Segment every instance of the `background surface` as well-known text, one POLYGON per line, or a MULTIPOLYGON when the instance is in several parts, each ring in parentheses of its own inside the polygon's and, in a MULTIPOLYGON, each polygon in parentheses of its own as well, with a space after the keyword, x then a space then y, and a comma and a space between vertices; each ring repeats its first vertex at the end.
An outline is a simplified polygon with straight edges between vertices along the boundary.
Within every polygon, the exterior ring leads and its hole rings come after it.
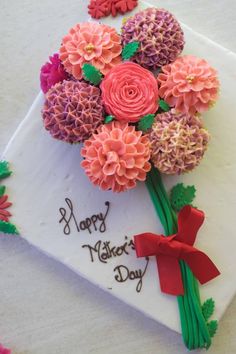
MULTIPOLYGON (((58 263, 46 257, 19 238, 0 236, 0 342, 12 348, 14 354, 85 354, 89 353, 118 354, 124 353, 147 354, 183 353, 187 352, 182 343, 181 337, 110 296, 76 275, 58 263)), ((40 68, 50 54, 57 50, 62 37, 72 25, 84 18, 88 1, 82 0, 39 0, 1 0, 0 22, 1 30, 1 53, 0 62, 1 66, 0 109, 0 155, 17 126, 24 117, 39 90, 38 76, 40 68)), ((153 5, 164 7, 174 13, 178 19, 191 27, 196 31, 208 37, 232 51, 236 52, 236 0, 197 0, 173 0, 159 1, 149 0, 153 5)), ((233 300, 221 322, 219 329, 209 353, 236 353, 236 340, 234 335, 236 331, 236 300, 233 300)), ((38 207, 32 200, 32 210, 38 207)))

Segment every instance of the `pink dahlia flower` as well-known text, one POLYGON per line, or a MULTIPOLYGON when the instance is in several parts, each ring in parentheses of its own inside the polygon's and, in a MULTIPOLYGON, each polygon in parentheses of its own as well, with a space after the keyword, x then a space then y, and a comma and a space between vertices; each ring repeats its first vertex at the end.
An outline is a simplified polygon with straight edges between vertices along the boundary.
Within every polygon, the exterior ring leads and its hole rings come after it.
POLYGON ((213 68, 204 60, 190 55, 186 55, 178 58, 171 64, 162 67, 162 73, 160 73, 158 77, 159 89, 159 94, 169 105, 173 107, 179 112, 193 114, 199 112, 201 113, 208 110, 218 97, 219 85, 219 81, 217 75, 217 71, 213 68))
POLYGON ((200 162, 207 148, 209 138, 209 134, 203 127, 202 121, 196 116, 192 116, 181 113, 177 114, 173 109, 171 111, 157 115, 149 136, 151 143, 151 159, 156 168, 161 172, 167 174, 179 174, 193 170, 200 162))
POLYGON ((104 74, 105 74, 115 65, 121 62, 121 56, 120 56, 122 49, 120 36, 115 29, 105 25, 93 22, 88 22, 86 23, 78 24, 70 30, 68 34, 63 38, 60 50, 60 57, 67 72, 73 75, 77 79, 82 79, 82 67, 84 63, 89 63, 93 65, 104 74))
POLYGON ((136 122, 146 115, 155 113, 158 108, 158 86, 155 78, 153 74, 139 65, 131 62, 125 62, 116 66, 110 70, 101 83, 102 97, 105 108, 108 113, 114 115, 117 120, 128 122, 136 122))
POLYGON ((64 68, 59 58, 59 54, 53 54, 55 55, 49 57, 49 61, 44 64, 41 69, 40 74, 40 85, 43 92, 45 93, 54 85, 59 82, 62 82, 63 80, 68 78, 68 75, 64 69, 64 68))
POLYGON ((101 125, 98 129, 97 133, 93 134, 91 138, 85 142, 81 152, 81 153, 84 158, 80 165, 84 168, 85 172, 94 185, 98 185, 103 190, 111 190, 114 192, 121 192, 135 187, 137 181, 144 181, 146 178, 146 173, 150 170, 151 166, 149 162, 150 155, 149 142, 147 135, 142 135, 141 131, 136 131, 134 126, 130 126, 126 123, 122 123, 118 121, 114 121, 107 124, 101 125))
POLYGON ((0 344, 0 354, 11 354, 11 350, 4 347, 0 344))
POLYGON ((74 81, 64 81, 55 85, 48 91, 42 112, 45 129, 46 128, 54 138, 71 143, 78 143, 88 139, 103 121, 103 110, 100 89, 87 83, 78 81, 74 81))

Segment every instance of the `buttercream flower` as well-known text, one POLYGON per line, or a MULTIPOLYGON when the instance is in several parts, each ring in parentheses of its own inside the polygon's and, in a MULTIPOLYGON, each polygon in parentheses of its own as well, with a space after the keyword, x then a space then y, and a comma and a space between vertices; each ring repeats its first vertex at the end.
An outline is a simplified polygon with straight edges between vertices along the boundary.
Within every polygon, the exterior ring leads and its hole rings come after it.
POLYGON ((139 65, 131 62, 126 62, 116 66, 110 70, 101 83, 102 97, 105 108, 108 113, 114 115, 117 120, 128 122, 137 122, 139 119, 147 114, 152 114, 156 112, 158 108, 158 86, 155 78, 153 74, 139 65))
POLYGON ((6 348, 1 344, 0 345, 0 354, 11 354, 11 350, 6 348))
POLYGON ((12 203, 8 201, 8 195, 4 195, 0 197, 0 220, 7 222, 9 221, 9 218, 11 215, 11 213, 5 209, 9 208, 12 204, 12 203))
POLYGON ((200 162, 207 148, 209 138, 209 134, 203 127, 202 121, 196 116, 192 116, 181 113, 177 114, 173 109, 171 111, 157 115, 149 136, 151 143, 151 159, 155 166, 160 172, 168 174, 179 174, 190 171, 196 167, 200 162))
POLYGON ((135 7, 137 6, 138 2, 137 0, 90 0, 90 4, 88 6, 89 11, 88 11, 91 16, 92 17, 97 19, 110 15, 110 14, 115 17, 118 13, 124 14, 128 11, 130 11, 135 7))
POLYGON ((103 190, 111 190, 114 192, 121 192, 135 187, 137 181, 144 181, 146 178, 146 173, 150 170, 151 166, 149 162, 150 154, 148 135, 142 135, 141 131, 136 131, 134 126, 130 126, 126 123, 114 121, 107 124, 101 125, 98 129, 97 133, 93 134, 90 139, 85 141, 84 146, 81 151, 81 154, 84 158, 81 164, 85 171, 85 172, 94 185, 98 185, 103 190))
POLYGON ((90 0, 90 2, 88 6, 88 12, 91 16, 92 17, 96 19, 100 19, 101 17, 105 17, 109 15, 111 11, 111 5, 112 1, 108 0, 90 0))
POLYGON ((138 0, 113 0, 113 2, 118 13, 124 14, 129 11, 133 10, 138 4, 138 0))
POLYGON ((219 81, 217 75, 217 71, 208 64, 206 60, 195 57, 196 56, 187 55, 178 58, 174 63, 162 67, 162 73, 159 74, 158 78, 158 82, 160 86, 159 91, 160 96, 171 106, 175 108, 177 111, 192 114, 199 112, 201 113, 208 110, 216 100, 218 98, 219 86, 219 81))
POLYGON ((131 59, 147 69, 156 70, 162 66, 174 61, 182 51, 184 46, 184 35, 179 23, 171 13, 164 9, 149 8, 137 13, 126 21, 122 28, 122 41, 123 45, 127 44, 133 41, 138 41, 140 44, 138 51, 131 59))
POLYGON ((49 61, 44 64, 41 69, 40 74, 40 83, 42 91, 45 93, 54 85, 59 82, 62 82, 63 80, 68 78, 68 73, 65 71, 58 54, 54 54, 54 55, 49 57, 49 61))
POLYGON ((84 140, 88 139, 103 121, 103 108, 101 98, 100 89, 87 83, 78 81, 64 81, 54 86, 48 91, 42 113, 45 128, 47 129, 54 138, 62 140, 66 142, 73 143, 83 142, 84 140))
POLYGON ((120 36, 115 29, 103 24, 92 22, 88 22, 86 23, 78 24, 74 27, 70 29, 69 33, 63 38, 60 50, 60 58, 67 72, 73 75, 77 79, 82 79, 82 67, 84 63, 89 63, 93 65, 104 74, 105 74, 115 65, 121 62, 121 56, 120 56, 122 49, 120 36))

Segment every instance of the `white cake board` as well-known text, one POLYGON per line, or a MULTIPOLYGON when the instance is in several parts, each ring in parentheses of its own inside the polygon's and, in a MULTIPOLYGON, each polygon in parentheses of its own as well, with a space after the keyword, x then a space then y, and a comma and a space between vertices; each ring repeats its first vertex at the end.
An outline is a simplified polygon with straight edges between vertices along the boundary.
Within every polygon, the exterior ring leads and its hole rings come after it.
MULTIPOLYGON (((116 282, 114 268, 120 265, 127 266, 130 270, 145 269, 146 259, 137 259, 133 250, 127 247, 129 254, 110 258, 106 263, 99 262, 96 254, 91 263, 90 251, 82 246, 86 244, 94 246, 97 241, 110 241, 111 246, 119 246, 125 243, 125 235, 130 239, 135 234, 147 231, 162 233, 162 228, 144 184, 140 184, 135 190, 120 194, 101 191, 91 185, 80 166, 81 157, 78 146, 72 146, 52 139, 48 133, 44 130, 40 113, 44 100, 43 95, 39 94, 26 117, 21 124, 10 141, 2 157, 10 162, 14 175, 6 181, 9 197, 14 203, 11 209, 14 216, 13 222, 17 225, 23 238, 43 252, 64 264, 77 273, 147 315, 177 332, 181 332, 176 298, 160 293, 155 258, 150 258, 145 275, 142 280, 141 292, 136 291, 138 280, 128 280, 122 283, 116 282), (71 234, 66 236, 63 232, 63 225, 59 221, 60 217, 59 208, 66 207, 65 198, 70 198, 74 206, 74 211, 79 222, 94 214, 105 211, 105 201, 112 203, 106 219, 106 232, 94 231, 90 234, 87 230, 77 232, 75 224, 71 222, 71 234)), ((194 184, 197 189, 196 205, 205 211, 207 218, 198 235, 196 246, 206 252, 221 270, 221 276, 201 288, 202 298, 214 297, 216 304, 214 318, 220 318, 233 297, 236 289, 234 266, 235 262, 234 257, 236 242, 234 235, 236 224, 234 213, 236 209, 235 166, 236 146, 235 142, 236 120, 234 114, 236 110, 235 89, 235 79, 236 55, 204 37, 182 24, 186 40, 184 53, 193 54, 206 59, 219 71, 221 83, 221 97, 215 108, 205 115, 205 123, 212 136, 210 147, 202 163, 195 171, 184 176, 164 178, 168 189, 179 181, 188 184, 194 184)), ((121 18, 109 19, 102 21, 120 28, 121 18)))

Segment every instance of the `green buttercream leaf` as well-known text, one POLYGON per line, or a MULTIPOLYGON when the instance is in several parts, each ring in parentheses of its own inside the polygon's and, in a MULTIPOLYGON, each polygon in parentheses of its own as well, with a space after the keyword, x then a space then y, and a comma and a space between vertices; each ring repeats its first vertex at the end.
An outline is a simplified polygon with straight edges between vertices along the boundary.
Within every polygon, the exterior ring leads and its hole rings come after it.
POLYGON ((178 212, 179 211, 186 205, 191 205, 191 204, 195 197, 196 190, 194 186, 184 186, 183 183, 180 183, 178 184, 172 188, 170 195, 170 201, 172 206, 174 210, 178 212))
POLYGON ((141 118, 138 124, 138 130, 140 130, 144 132, 145 132, 152 127, 152 125, 154 121, 155 115, 153 114, 148 114, 141 118))
POLYGON ((0 220, 0 232, 2 232, 8 234, 13 234, 18 235, 19 233, 15 225, 8 222, 7 222, 0 220))
POLYGON ((209 322, 208 321, 207 325, 209 332, 209 333, 212 338, 214 336, 216 332, 218 327, 218 323, 217 320, 213 320, 209 322))
POLYGON ((122 58, 123 60, 127 60, 131 58, 137 51, 139 47, 140 43, 138 41, 134 41, 132 42, 131 42, 127 44, 123 47, 122 54, 122 58))
POLYGON ((170 105, 169 107, 168 103, 161 99, 159 101, 159 106, 164 112, 168 112, 170 109, 170 105))
POLYGON ((82 68, 83 74, 84 79, 95 85, 97 85, 101 82, 102 78, 102 73, 92 65, 88 63, 85 63, 82 68))
POLYGON ((6 178, 7 177, 11 175, 12 173, 9 169, 9 163, 6 161, 0 161, 0 179, 6 178))
POLYGON ((208 320, 212 315, 214 311, 215 304, 213 299, 211 298, 208 299, 203 303, 202 308, 202 312, 204 317, 207 322, 208 320))
POLYGON ((105 117, 104 123, 107 124, 114 120, 114 116, 110 115, 109 115, 105 117))
POLYGON ((4 186, 0 186, 0 197, 2 197, 4 195, 6 187, 4 186))

